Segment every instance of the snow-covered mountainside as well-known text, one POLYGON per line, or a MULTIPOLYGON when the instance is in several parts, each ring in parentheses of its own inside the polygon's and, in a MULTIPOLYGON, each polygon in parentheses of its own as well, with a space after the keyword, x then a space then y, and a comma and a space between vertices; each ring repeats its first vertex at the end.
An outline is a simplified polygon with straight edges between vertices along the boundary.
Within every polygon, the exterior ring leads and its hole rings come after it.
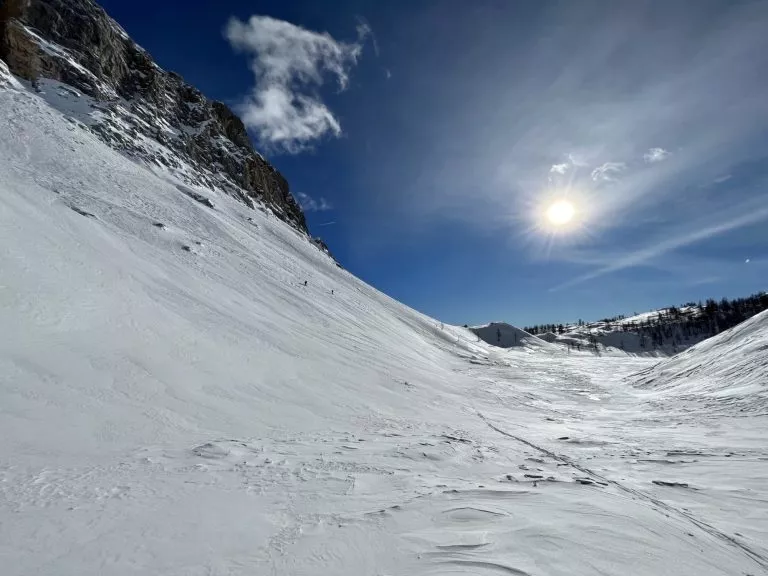
POLYGON ((633 380, 636 386, 658 392, 663 392, 664 396, 678 397, 684 400, 701 404, 703 409, 714 409, 727 412, 768 415, 768 310, 731 329, 705 341, 668 360, 646 370, 633 380))
MULTIPOLYGON (((467 329, 445 326, 390 299, 336 266, 305 234, 274 216, 268 206, 256 211, 221 190, 192 184, 167 167, 141 164, 107 146, 100 137, 50 104, 51 97, 14 78, 0 65, 0 552, 3 575, 198 575, 308 574, 737 575, 768 574, 768 418, 749 412, 743 418, 698 411, 672 393, 636 388, 621 379, 650 366, 652 359, 574 354, 554 345, 504 349, 488 345, 467 329)), ((723 363, 732 361, 738 350, 723 354, 723 363)))
POLYGON ((140 161, 163 168, 187 185, 200 185, 229 194, 250 207, 265 202, 275 214, 306 233, 305 218, 282 175, 254 150, 242 121, 223 103, 210 100, 176 74, 164 71, 93 0, 6 0, 0 7, 0 56, 15 75, 33 82, 35 89, 74 123, 91 131, 111 147, 140 161))
POLYGON ((763 292, 744 298, 717 301, 710 299, 704 304, 691 303, 684 306, 659 309, 629 317, 624 316, 587 323, 580 321, 576 324, 542 325, 523 328, 528 332, 546 341, 567 347, 569 351, 584 351, 599 354, 620 355, 624 354, 663 357, 674 355, 743 322, 768 308, 768 293, 763 292))

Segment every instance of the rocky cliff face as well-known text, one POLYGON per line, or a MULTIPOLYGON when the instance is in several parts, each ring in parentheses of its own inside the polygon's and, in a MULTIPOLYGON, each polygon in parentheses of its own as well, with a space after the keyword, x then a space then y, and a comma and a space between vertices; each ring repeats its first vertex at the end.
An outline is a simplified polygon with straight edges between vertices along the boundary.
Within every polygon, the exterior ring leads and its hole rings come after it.
POLYGON ((28 80, 54 105, 97 134, 111 146, 151 164, 157 163, 189 182, 217 189, 236 197, 252 207, 259 201, 301 231, 306 232, 305 218, 282 175, 253 149, 242 121, 223 103, 209 100, 175 73, 164 71, 93 0, 5 0, 0 7, 0 56, 15 75, 28 80))

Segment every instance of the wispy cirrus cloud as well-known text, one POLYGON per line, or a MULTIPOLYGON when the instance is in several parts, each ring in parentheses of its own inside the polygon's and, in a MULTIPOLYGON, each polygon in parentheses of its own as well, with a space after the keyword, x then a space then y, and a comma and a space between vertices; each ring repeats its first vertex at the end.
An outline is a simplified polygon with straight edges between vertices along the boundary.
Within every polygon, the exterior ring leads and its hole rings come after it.
POLYGON ((337 118, 318 95, 318 89, 329 80, 336 83, 339 90, 345 90, 348 86, 350 72, 360 57, 365 39, 370 33, 370 27, 362 20, 357 27, 358 40, 349 43, 336 40, 329 34, 314 32, 288 22, 265 16, 254 15, 245 22, 232 17, 225 28, 224 35, 234 49, 245 53, 249 56, 256 83, 251 94, 239 106, 239 111, 247 128, 254 132, 261 146, 271 150, 293 153, 300 152, 322 137, 341 135, 341 126, 337 118))
POLYGON ((358 23, 356 27, 358 37, 361 42, 367 38, 369 38, 371 42, 374 54, 377 58, 380 56, 380 51, 378 42, 376 36, 373 31, 367 20, 361 16, 357 16, 358 23))
POLYGON ((768 219, 768 197, 759 197, 744 203, 733 211, 733 216, 723 218, 719 216, 690 224, 683 232, 669 238, 658 240, 638 249, 622 254, 611 254, 601 262, 597 257, 592 263, 598 265, 594 270, 576 277, 554 287, 551 291, 557 291, 577 285, 606 275, 615 272, 647 263, 676 250, 694 244, 703 240, 707 240, 747 226, 756 224, 768 219))
POLYGON ((659 147, 655 147, 649 149, 643 156, 645 163, 653 163, 660 162, 668 158, 670 154, 667 150, 659 147))
POLYGON ((333 207, 324 197, 314 198, 303 192, 300 192, 296 194, 299 203, 302 209, 307 212, 319 212, 331 210, 333 207))
POLYGON ((622 172, 626 169, 627 165, 623 162, 606 162, 592 170, 591 175, 592 180, 597 182, 604 181, 614 181, 618 176, 622 172))

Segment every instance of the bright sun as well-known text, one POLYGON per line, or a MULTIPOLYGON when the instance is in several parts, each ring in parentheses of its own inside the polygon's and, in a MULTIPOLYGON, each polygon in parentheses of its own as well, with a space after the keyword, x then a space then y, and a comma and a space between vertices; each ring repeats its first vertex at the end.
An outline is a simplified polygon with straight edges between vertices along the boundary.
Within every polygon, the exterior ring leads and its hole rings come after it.
POLYGON ((546 211, 546 218, 551 225, 558 227, 564 226, 572 221, 575 214, 575 208, 573 204, 567 200, 558 200, 549 205, 546 211))

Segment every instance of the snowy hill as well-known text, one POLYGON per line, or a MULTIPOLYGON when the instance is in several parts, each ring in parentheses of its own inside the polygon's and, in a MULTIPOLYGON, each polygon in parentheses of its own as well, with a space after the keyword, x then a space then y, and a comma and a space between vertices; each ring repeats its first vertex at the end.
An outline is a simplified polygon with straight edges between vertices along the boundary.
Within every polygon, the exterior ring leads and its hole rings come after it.
POLYGON ((486 325, 471 327, 470 331, 477 335, 480 339, 489 344, 502 348, 522 347, 535 350, 549 350, 551 353, 557 349, 549 346, 545 341, 530 334, 521 329, 503 322, 495 322, 486 325))
MULTIPOLYGON (((275 216, 269 202, 254 201, 255 211, 220 187, 197 185, 169 167, 119 152, 51 100, 49 86, 39 92, 0 66, 0 553, 3 575, 237 575, 382 574, 649 575, 768 574, 768 419, 755 413, 739 420, 699 414, 683 401, 663 400, 621 380, 652 365, 650 359, 571 354, 545 342, 506 349, 488 345, 467 329, 443 325, 389 298, 343 270, 298 227, 275 216)), ((751 333, 757 359, 762 331, 751 333)), ((757 368, 745 362, 745 378, 757 368)))
POLYGON ((768 293, 759 293, 748 297, 731 300, 724 299, 719 302, 711 299, 704 304, 690 304, 679 307, 664 308, 628 317, 623 316, 587 323, 580 321, 576 324, 544 325, 526 327, 525 330, 547 341, 567 347, 569 351, 586 352, 598 354, 662 357, 672 356, 729 328, 735 326, 768 308, 768 293))
POLYGON ((768 415, 768 312, 763 312, 739 325, 699 344, 674 357, 646 370, 632 380, 636 386, 654 391, 666 397, 673 396, 703 404, 702 408, 722 410, 728 412, 768 415))

